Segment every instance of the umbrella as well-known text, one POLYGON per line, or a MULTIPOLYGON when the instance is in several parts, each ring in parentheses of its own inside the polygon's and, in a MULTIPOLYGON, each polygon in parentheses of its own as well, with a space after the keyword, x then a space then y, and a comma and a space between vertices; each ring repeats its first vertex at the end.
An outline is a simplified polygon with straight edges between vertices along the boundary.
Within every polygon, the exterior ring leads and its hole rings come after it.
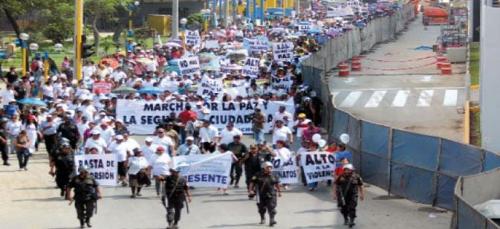
POLYGON ((182 47, 182 45, 178 43, 174 42, 168 42, 163 46, 172 47, 178 47, 176 48, 182 47))
POLYGON ((141 88, 138 92, 142 94, 144 93, 145 94, 159 94, 164 92, 164 90, 160 88, 156 87, 143 87, 145 88, 141 88))
POLYGON ((47 104, 43 101, 38 98, 25 98, 18 101, 17 102, 25 105, 40 106, 47 106, 47 104))
POLYGON ((117 61, 115 58, 103 58, 101 61, 102 64, 106 63, 110 64, 111 68, 116 69, 119 65, 118 59, 117 61))
POLYGON ((121 86, 111 91, 114 93, 119 94, 124 94, 135 93, 136 91, 136 89, 129 87, 125 86, 121 86))

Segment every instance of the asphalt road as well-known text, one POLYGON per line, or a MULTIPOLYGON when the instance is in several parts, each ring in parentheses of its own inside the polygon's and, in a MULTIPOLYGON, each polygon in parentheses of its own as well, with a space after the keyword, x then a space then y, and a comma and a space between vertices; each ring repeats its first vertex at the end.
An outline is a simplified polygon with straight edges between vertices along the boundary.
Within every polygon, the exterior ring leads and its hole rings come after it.
POLYGON ((420 46, 431 47, 440 33, 439 27, 429 27, 425 30, 419 17, 409 25, 409 29, 394 41, 376 46, 373 52, 367 54, 361 59, 363 71, 359 72, 352 72, 350 77, 342 77, 330 76, 330 86, 334 100, 336 106, 358 117, 378 123, 393 127, 425 134, 442 137, 461 142, 463 138, 463 116, 462 112, 465 99, 465 83, 463 71, 464 64, 453 64, 453 75, 440 75, 436 65, 431 63, 435 62, 433 50, 415 50, 420 46))
MULTIPOLYGON (((29 164, 29 171, 17 171, 16 159, 12 158, 10 167, 0 166, 0 174, 3 184, 0 188, 0 220, 2 228, 45 228, 58 229, 79 227, 74 206, 68 206, 68 202, 59 197, 59 191, 55 187, 55 183, 48 173, 47 158, 43 150, 33 157, 29 164)), ((183 211, 180 227, 193 229, 204 228, 267 228, 267 225, 260 225, 255 201, 248 200, 243 178, 239 189, 229 189, 230 196, 223 196, 213 188, 193 189, 193 201, 190 205, 190 215, 183 211)), ((359 203, 358 211, 357 228, 449 228, 451 213, 437 211, 426 206, 395 197, 388 197, 386 191, 372 186, 367 188, 366 200, 359 203)), ((165 211, 153 188, 145 188, 142 198, 130 199, 130 188, 118 187, 104 187, 103 192, 104 198, 98 203, 98 214, 92 219, 94 228, 166 228, 165 211)), ((346 228, 331 195, 331 187, 321 184, 318 192, 310 192, 299 183, 283 193, 283 197, 279 198, 276 219, 279 223, 273 228, 346 228)), ((145 137, 136 137, 139 141, 145 137)), ((246 137, 245 142, 249 141, 246 137)))

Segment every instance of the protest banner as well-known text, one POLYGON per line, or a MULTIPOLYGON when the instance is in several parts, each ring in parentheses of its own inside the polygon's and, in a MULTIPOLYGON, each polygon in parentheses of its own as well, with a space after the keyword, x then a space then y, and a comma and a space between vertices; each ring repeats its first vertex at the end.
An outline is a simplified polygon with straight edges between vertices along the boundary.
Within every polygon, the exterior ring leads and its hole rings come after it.
POLYGON ((280 157, 277 157, 272 160, 273 168, 273 174, 279 177, 280 181, 280 183, 285 184, 291 184, 298 183, 298 168, 295 162, 295 158, 293 157, 287 158, 289 159, 284 159, 280 157))
POLYGON ((185 40, 187 45, 195 47, 199 46, 201 43, 201 38, 198 30, 186 30, 185 35, 185 40))
POLYGON ((94 82, 92 85, 92 92, 96 94, 107 94, 111 93, 112 84, 108 82, 103 81, 101 82, 94 82))
POLYGON ((272 44, 273 48, 273 52, 274 60, 277 61, 291 61, 294 56, 294 51, 293 53, 294 46, 293 42, 276 42, 272 44))
POLYGON ((77 172, 79 167, 86 166, 89 168, 89 174, 93 176, 100 185, 105 186, 116 186, 118 177, 117 170, 117 154, 85 154, 83 155, 75 155, 75 169, 77 172))
POLYGON ((250 53, 255 52, 265 52, 269 49, 269 45, 267 40, 260 39, 254 38, 256 39, 244 38, 243 45, 243 47, 249 51, 250 53))
POLYGON ((284 92, 288 92, 291 87, 293 83, 293 81, 290 76, 287 75, 286 77, 280 78, 276 76, 272 76, 271 83, 271 88, 276 91, 281 90, 279 89, 286 91, 284 92))
POLYGON ((199 73, 200 69, 199 59, 198 56, 190 56, 192 57, 188 57, 181 59, 179 59, 178 64, 179 69, 180 71, 180 75, 191 75, 199 73))
POLYGON ((307 183, 310 183, 333 179, 332 174, 335 169, 335 156, 328 152, 306 152, 301 158, 301 164, 303 167, 305 176, 307 183))
POLYGON ((203 46, 207 49, 218 49, 220 47, 219 44, 218 40, 206 40, 205 42, 205 46, 203 46))
POLYGON ((223 89, 224 86, 222 78, 210 79, 212 78, 207 77, 203 77, 201 82, 197 90, 197 94, 200 95, 214 96, 218 97, 222 97, 223 89))
POLYGON ((196 155, 178 156, 173 158, 174 167, 178 168, 181 175, 185 177, 189 185, 195 187, 210 187, 227 188, 230 181, 229 175, 233 158, 231 154, 219 154, 196 155))
POLYGON ((245 64, 243 67, 242 73, 244 76, 248 76, 252 78, 257 78, 259 73, 259 67, 260 59, 258 58, 252 58, 250 57, 245 60, 245 64))
MULTIPOLYGON (((295 113, 295 107, 293 101, 265 101, 261 102, 249 101, 244 101, 240 102, 205 102, 204 105, 210 112, 208 118, 216 128, 223 129, 229 121, 233 122, 243 133, 248 134, 252 133, 252 117, 255 107, 259 106, 264 114, 266 119, 265 127, 265 131, 269 131, 272 123, 273 117, 281 105, 285 106, 287 111, 293 114, 295 113)), ((168 119, 169 114, 173 111, 177 115, 184 110, 186 103, 181 101, 164 102, 158 101, 130 100, 119 99, 117 103, 117 118, 123 120, 130 132, 134 134, 151 134, 157 125, 168 119)), ((196 107, 193 102, 191 107, 196 107)))
POLYGON ((297 23, 298 30, 301 32, 306 32, 310 30, 311 28, 311 23, 307 21, 302 21, 297 23))

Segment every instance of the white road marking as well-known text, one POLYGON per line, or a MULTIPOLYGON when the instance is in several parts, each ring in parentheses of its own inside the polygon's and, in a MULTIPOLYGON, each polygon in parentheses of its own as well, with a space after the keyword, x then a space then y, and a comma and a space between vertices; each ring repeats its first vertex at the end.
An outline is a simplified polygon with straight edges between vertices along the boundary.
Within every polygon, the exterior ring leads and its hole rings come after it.
POLYGON ((426 76, 425 76, 420 80, 423 82, 430 82, 432 80, 432 76, 428 75, 426 76))
POLYGON ((365 108, 373 108, 378 107, 380 103, 383 99, 387 91, 383 90, 385 91, 375 91, 372 95, 368 101, 365 105, 365 108))
POLYGON ((349 94, 340 105, 339 107, 352 107, 360 97, 362 93, 361 91, 353 91, 349 93, 349 94))
POLYGON ((410 91, 408 90, 399 90, 396 95, 392 103, 392 107, 404 107, 407 101, 408 95, 409 97, 410 91))
POLYGON ((340 92, 338 91, 336 91, 332 93, 333 98, 334 102, 336 97, 340 92))
POLYGON ((445 94, 444 99, 443 105, 446 106, 456 106, 458 97, 458 91, 456 90, 446 90, 445 94))
POLYGON ((418 107, 426 107, 430 106, 431 101, 434 93, 434 90, 422 90, 418 99, 417 106, 418 107))

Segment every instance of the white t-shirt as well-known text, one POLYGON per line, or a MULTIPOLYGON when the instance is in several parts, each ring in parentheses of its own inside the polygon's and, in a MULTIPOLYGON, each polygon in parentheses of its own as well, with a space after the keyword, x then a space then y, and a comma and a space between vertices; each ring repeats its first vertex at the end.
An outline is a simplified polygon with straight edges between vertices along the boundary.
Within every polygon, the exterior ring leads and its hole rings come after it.
POLYGON ((168 151, 171 145, 172 147, 174 146, 174 142, 169 136, 165 135, 161 138, 159 136, 155 136, 153 137, 153 141, 152 143, 157 145, 161 145, 161 146, 165 147, 165 150, 168 151))
POLYGON ((94 147, 97 148, 98 152, 98 154, 104 154, 105 152, 105 148, 107 147, 107 143, 101 138, 99 138, 96 140, 92 139, 94 138, 90 138, 86 140, 84 147, 86 149, 90 149, 94 147))
POLYGON ((280 128, 275 127, 273 130, 272 135, 272 144, 277 144, 275 143, 279 140, 282 140, 286 142, 290 139, 288 139, 288 134, 292 134, 291 130, 286 126, 285 127, 284 125, 280 128))
POLYGON ((222 144, 228 144, 232 142, 233 142, 233 137, 239 135, 240 135, 241 137, 242 133, 238 128, 234 127, 233 128, 230 132, 227 128, 225 128, 223 129, 220 134, 221 139, 220 142, 222 144))
POLYGON ((44 96, 48 96, 49 97, 54 98, 54 89, 52 85, 44 85, 42 88, 42 92, 44 96))
POLYGON ((149 164, 145 157, 143 156, 139 157, 133 156, 131 157, 129 157, 128 162, 129 169, 128 170, 128 174, 135 175, 142 169, 148 168, 149 164))
POLYGON ((155 176, 166 175, 170 175, 170 166, 172 165, 172 161, 169 155, 165 153, 161 155, 154 154, 151 158, 151 159, 152 173, 155 176))
POLYGON ((148 160, 149 161, 152 156, 153 155, 154 155, 158 146, 159 145, 153 144, 149 145, 151 146, 143 145, 141 147, 141 151, 142 151, 144 155, 148 160))
POLYGON ((9 120, 6 125, 7 133, 11 136, 18 136, 22 128, 22 123, 19 121, 14 122, 10 120, 9 120))
POLYGON ((199 132, 200 142, 202 143, 209 142, 213 142, 215 137, 218 137, 219 135, 218 129, 212 125, 211 124, 208 128, 204 127, 200 128, 199 132))
POLYGON ((276 156, 275 157, 283 159, 285 161, 287 161, 292 156, 292 152, 287 148, 285 147, 283 147, 279 149, 275 149, 276 156))
POLYGON ((140 147, 139 143, 135 140, 129 137, 128 139, 127 137, 127 140, 123 142, 126 146, 126 147, 129 152, 134 152, 132 151, 136 148, 140 148, 140 147))
POLYGON ((116 154, 118 162, 122 162, 127 160, 128 152, 127 145, 122 142, 118 144, 116 141, 114 141, 109 145, 108 149, 112 154, 116 154))
POLYGON ((99 126, 95 128, 100 132, 100 136, 106 143, 110 143, 111 142, 113 137, 115 134, 114 130, 110 127, 107 127, 105 130, 99 126))

